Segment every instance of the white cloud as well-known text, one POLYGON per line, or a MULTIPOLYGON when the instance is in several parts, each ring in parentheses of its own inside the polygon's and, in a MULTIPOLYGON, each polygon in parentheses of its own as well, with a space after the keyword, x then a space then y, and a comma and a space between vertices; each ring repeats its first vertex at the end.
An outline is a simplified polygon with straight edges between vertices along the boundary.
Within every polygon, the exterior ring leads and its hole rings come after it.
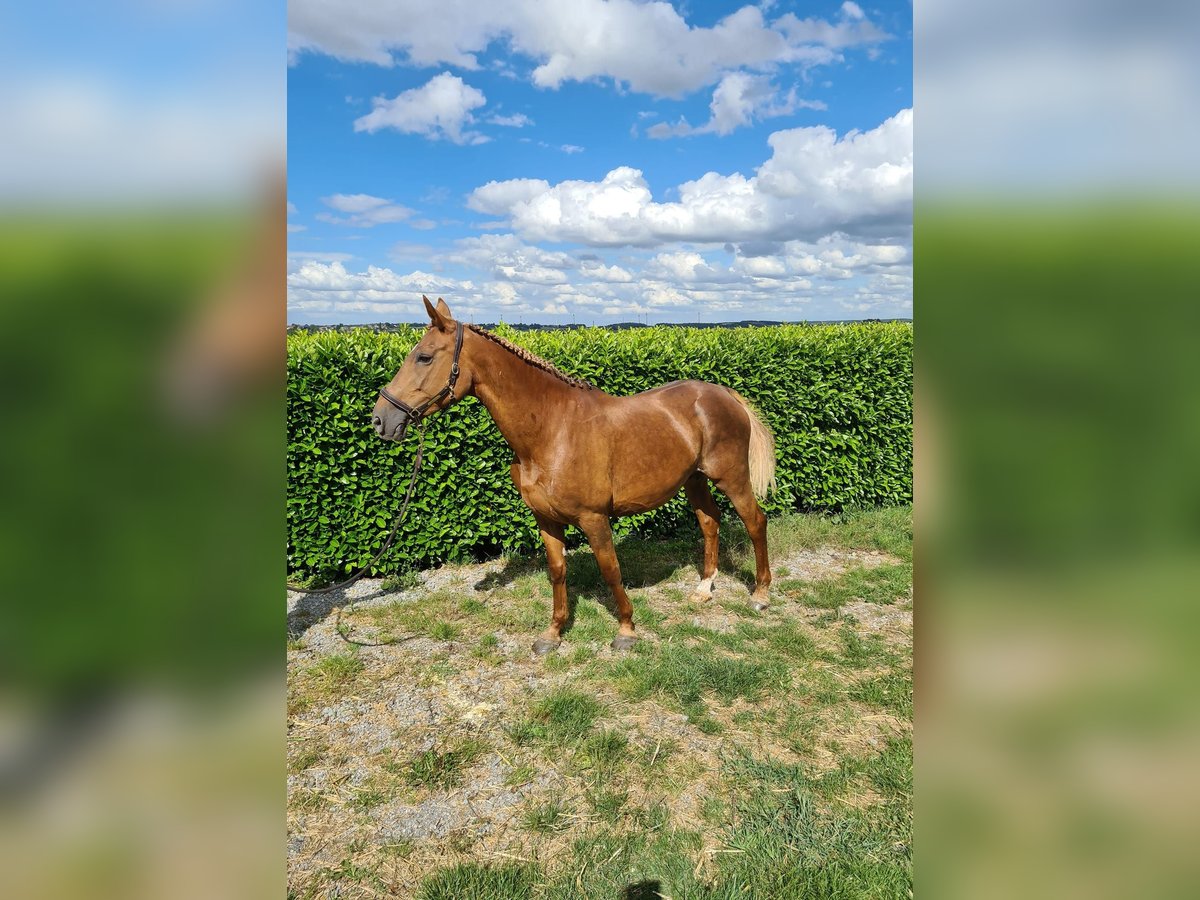
POLYGON ((335 211, 346 214, 339 216, 323 212, 316 215, 318 220, 338 225, 363 228, 369 228, 377 225, 403 221, 413 215, 413 210, 388 199, 365 194, 336 194, 321 198, 321 202, 335 211))
POLYGON ((456 241, 454 250, 440 256, 438 260, 490 272, 490 276, 499 280, 543 285, 564 284, 569 280, 566 271, 577 268, 578 264, 569 254, 559 251, 550 251, 523 243, 517 236, 511 234, 499 235, 488 234, 456 241))
POLYGON ((304 300, 353 300, 370 299, 374 301, 388 300, 409 302, 425 293, 452 295, 476 291, 474 283, 468 280, 463 281, 419 271, 402 276, 387 268, 370 265, 364 273, 349 273, 341 260, 323 262, 314 260, 303 263, 287 277, 289 299, 304 300))
POLYGON ((649 137, 658 139, 708 133, 725 135, 754 121, 787 115, 799 108, 824 110, 827 106, 822 102, 797 98, 795 86, 782 96, 768 76, 754 75, 742 71, 725 75, 714 91, 710 107, 710 121, 703 126, 693 127, 684 118, 674 125, 659 123, 646 130, 649 137))
POLYGON ((855 2, 844 2, 840 10, 841 14, 837 23, 815 18, 799 19, 792 13, 788 13, 776 20, 776 26, 788 36, 789 41, 805 43, 810 42, 836 49, 862 45, 876 45, 890 36, 868 20, 860 7, 855 2))
POLYGON ((718 249, 675 249, 650 256, 640 252, 621 258, 621 266, 594 253, 582 257, 525 244, 516 235, 487 235, 460 241, 451 253, 431 256, 435 265, 463 267, 471 277, 463 278, 417 270, 404 274, 371 266, 355 274, 341 265, 346 255, 292 255, 288 303, 294 315, 325 316, 331 321, 343 321, 351 314, 406 320, 417 319, 419 292, 444 295, 455 311, 484 322, 504 318, 572 315, 585 322, 604 317, 647 315, 653 320, 695 321, 728 318, 784 319, 903 316, 911 313, 912 269, 908 242, 862 242, 837 233, 813 242, 794 241, 718 249))
POLYGON ((487 138, 477 132, 463 130, 474 121, 473 110, 485 105, 486 99, 483 93, 447 71, 435 76, 423 86, 405 91, 393 98, 377 97, 372 99, 373 110, 354 121, 354 130, 372 133, 382 129, 394 129, 403 133, 418 134, 431 139, 446 139, 458 144, 485 142, 487 138))
POLYGON ((533 120, 523 113, 517 113, 509 116, 497 115, 499 114, 488 117, 488 122, 499 126, 506 127, 521 128, 535 124, 533 120))
POLYGON ((501 215, 506 213, 516 204, 530 200, 544 193, 550 189, 549 183, 540 179, 513 179, 500 182, 492 181, 474 190, 467 198, 467 207, 475 211, 493 215, 501 215))
POLYGON ((654 246, 677 241, 708 242, 814 239, 834 231, 871 232, 906 227, 912 216, 912 109, 903 110, 869 132, 852 131, 839 138, 833 130, 822 125, 774 132, 767 140, 773 152, 752 177, 712 173, 679 185, 677 202, 656 202, 641 171, 627 166, 611 170, 600 182, 565 181, 552 186, 541 180, 524 179, 510 182, 490 182, 469 195, 468 206, 478 211, 506 217, 515 231, 526 240, 587 243, 596 246, 654 246))
POLYGON ((307 226, 300 224, 291 223, 287 223, 287 232, 291 233, 300 232, 307 230, 307 226))
POLYGON ((634 276, 626 269, 616 265, 605 265, 601 260, 581 260, 580 271, 582 277, 588 280, 615 283, 628 283, 634 281, 634 276))
POLYGON ((585 148, 581 146, 570 144, 563 144, 560 148, 564 153, 573 154, 584 152, 585 148))
POLYGON ((759 7, 747 4, 709 27, 691 26, 669 3, 632 0, 562 0, 553 4, 535 0, 511 0, 507 3, 481 4, 474 0, 293 0, 289 5, 289 52, 294 61, 302 52, 323 52, 345 60, 392 66, 398 61, 420 66, 450 64, 467 70, 479 68, 477 56, 494 41, 506 41, 512 52, 541 63, 531 73, 536 86, 555 89, 565 82, 609 78, 635 91, 664 96, 680 96, 716 81, 723 72, 745 67, 762 70, 781 63, 820 64, 837 59, 836 48, 881 41, 887 36, 864 18, 854 18, 846 5, 837 24, 815 19, 799 20, 790 13, 769 22, 759 7))

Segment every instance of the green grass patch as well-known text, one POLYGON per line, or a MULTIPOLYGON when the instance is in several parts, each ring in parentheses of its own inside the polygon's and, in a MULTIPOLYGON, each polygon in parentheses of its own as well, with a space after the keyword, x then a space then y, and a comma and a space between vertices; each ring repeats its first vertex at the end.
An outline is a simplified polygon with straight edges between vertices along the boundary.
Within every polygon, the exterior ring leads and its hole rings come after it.
POLYGON ((531 633, 539 630, 549 624, 551 616, 551 608, 542 600, 532 596, 522 596, 513 592, 506 591, 495 596, 487 608, 486 615, 491 622, 509 632, 531 633))
POLYGON ((361 812, 366 812, 386 802, 388 798, 387 794, 376 786, 364 786, 355 790, 348 801, 350 807, 361 812))
POLYGON ((329 694, 347 688, 366 667, 356 652, 349 652, 324 657, 302 670, 310 684, 321 694, 329 694))
POLYGON ((437 622, 432 625, 429 630, 429 636, 434 639, 448 641, 453 640, 461 634, 462 630, 461 626, 448 622, 437 622))
POLYGON ((784 687, 788 682, 787 668, 776 660, 754 660, 727 656, 705 646, 686 647, 673 643, 655 645, 613 664, 607 673, 624 695, 633 700, 658 697, 689 714, 702 713, 706 696, 714 696, 727 704, 740 697, 753 701, 768 686, 784 687))
POLYGON ((734 634, 718 634, 709 632, 709 636, 714 642, 733 649, 745 649, 745 641, 758 641, 766 648, 794 662, 813 658, 816 651, 816 644, 805 628, 789 620, 771 624, 740 623, 734 634))
POLYGON ((736 823, 722 835, 726 843, 742 852, 718 857, 718 876, 694 897, 705 898, 755 897, 788 900, 859 898, 863 897, 902 898, 912 895, 911 818, 897 817, 892 806, 860 811, 818 801, 833 786, 811 782, 798 767, 740 757, 727 763, 726 776, 732 787, 736 823))
POLYGON ((479 599, 468 597, 461 600, 459 606, 460 610, 466 615, 475 616, 486 612, 487 606, 479 599))
POLYGON ((611 825, 616 823, 621 819, 623 811, 628 801, 629 795, 627 791, 601 788, 588 793, 588 799, 595 813, 600 820, 611 825))
POLYGON ((850 698, 884 709, 908 720, 913 718, 913 684, 911 672, 898 670, 894 670, 882 675, 868 679, 853 686, 848 693, 850 698))
POLYGON ((636 830, 606 828, 591 830, 574 842, 570 859, 552 871, 541 896, 546 900, 564 900, 642 898, 657 900, 661 896, 694 899, 699 885, 694 876, 695 858, 701 847, 699 834, 664 827, 662 815, 641 810, 629 810, 627 816, 636 830))
POLYGON ((624 763, 628 755, 629 746, 627 738, 619 732, 609 729, 603 729, 588 736, 583 742, 577 755, 583 765, 609 774, 624 763))
POLYGON ((913 788, 913 749, 911 736, 889 738, 883 751, 867 763, 865 770, 875 788, 884 796, 903 799, 911 799, 913 788))
POLYGON ((592 696, 569 687, 560 687, 554 689, 533 704, 529 716, 510 725, 507 730, 510 738, 520 746, 538 741, 554 744, 575 743, 591 729, 595 721, 604 711, 603 705, 592 696))
POLYGON ((835 661, 852 668, 861 668, 878 664, 894 664, 897 660, 896 654, 890 650, 882 639, 876 635, 863 636, 848 621, 839 629, 840 657, 829 657, 831 661, 835 661))
POLYGON ((433 748, 416 755, 400 768, 400 772, 405 782, 412 786, 434 789, 446 789, 455 786, 462 782, 463 774, 488 749, 484 743, 474 740, 469 740, 453 749, 441 751, 433 748))
POLYGON ((417 896, 419 900, 529 900, 539 879, 539 869, 531 864, 509 864, 496 866, 474 863, 464 863, 436 871, 424 880, 417 896))
POLYGON ((529 783, 538 775, 538 768, 528 764, 524 764, 514 768, 509 771, 504 780, 505 785, 511 787, 521 786, 529 783))
POLYGON ((460 620, 464 616, 459 598, 448 592, 436 592, 416 600, 399 601, 361 611, 378 627, 387 631, 424 635, 441 640, 453 639, 461 630, 460 620))
MULTIPOLYGON (((831 546, 846 549, 875 550, 893 555, 905 560, 912 559, 912 506, 889 507, 864 509, 847 509, 837 513, 793 513, 771 518, 768 528, 769 551, 773 559, 793 552, 831 546)), ((791 573, 780 572, 781 578, 791 573)), ((752 558, 752 553, 747 553, 747 558, 752 558)))
POLYGON ((837 577, 813 581, 801 579, 790 579, 775 583, 774 588, 811 608, 834 610, 848 603, 858 600, 881 605, 890 605, 907 598, 912 582, 912 563, 905 563, 853 569, 837 577))
POLYGON ((552 800, 544 803, 535 804, 526 809, 522 816, 522 822, 525 828, 536 833, 547 833, 560 830, 566 826, 566 817, 564 805, 560 800, 552 800))

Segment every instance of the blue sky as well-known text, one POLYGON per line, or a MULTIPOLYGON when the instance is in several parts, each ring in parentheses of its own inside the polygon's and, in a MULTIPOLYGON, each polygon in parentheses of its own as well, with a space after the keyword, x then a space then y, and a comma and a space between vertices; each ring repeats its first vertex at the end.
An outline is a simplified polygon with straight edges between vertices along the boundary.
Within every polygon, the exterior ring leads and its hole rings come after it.
POLYGON ((636 3, 631 0, 520 0, 498 5, 465 0, 292 0, 289 9, 288 134, 289 196, 289 321, 307 323, 417 321, 421 293, 444 296, 456 313, 471 320, 551 323, 684 322, 750 319, 817 320, 911 315, 912 68, 910 3, 636 3))

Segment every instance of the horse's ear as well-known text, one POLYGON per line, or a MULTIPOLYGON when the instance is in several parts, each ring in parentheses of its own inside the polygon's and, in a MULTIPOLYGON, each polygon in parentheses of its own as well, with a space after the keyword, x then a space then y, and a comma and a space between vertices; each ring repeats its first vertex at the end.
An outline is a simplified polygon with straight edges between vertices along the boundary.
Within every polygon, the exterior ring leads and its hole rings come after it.
POLYGON ((450 310, 444 299, 439 297, 437 303, 437 310, 447 319, 451 319, 453 318, 450 310))
POLYGON ((435 308, 431 303, 427 297, 423 295, 423 301, 432 324, 439 330, 444 331, 448 330, 448 323, 450 319, 448 308, 443 301, 439 300, 439 307, 435 308))

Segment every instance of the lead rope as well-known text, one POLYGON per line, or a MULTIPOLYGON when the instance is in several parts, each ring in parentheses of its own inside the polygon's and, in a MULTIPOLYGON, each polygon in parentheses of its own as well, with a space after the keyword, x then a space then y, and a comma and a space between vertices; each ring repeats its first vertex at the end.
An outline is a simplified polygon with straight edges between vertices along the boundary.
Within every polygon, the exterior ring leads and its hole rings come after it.
POLYGON ((370 562, 349 579, 321 588, 309 588, 289 582, 285 583, 289 590, 311 594, 326 594, 350 586, 362 578, 382 557, 390 547, 406 514, 422 463, 424 432, 424 420, 418 424, 418 446, 414 459, 413 470, 403 503, 391 530, 384 544, 370 562))

